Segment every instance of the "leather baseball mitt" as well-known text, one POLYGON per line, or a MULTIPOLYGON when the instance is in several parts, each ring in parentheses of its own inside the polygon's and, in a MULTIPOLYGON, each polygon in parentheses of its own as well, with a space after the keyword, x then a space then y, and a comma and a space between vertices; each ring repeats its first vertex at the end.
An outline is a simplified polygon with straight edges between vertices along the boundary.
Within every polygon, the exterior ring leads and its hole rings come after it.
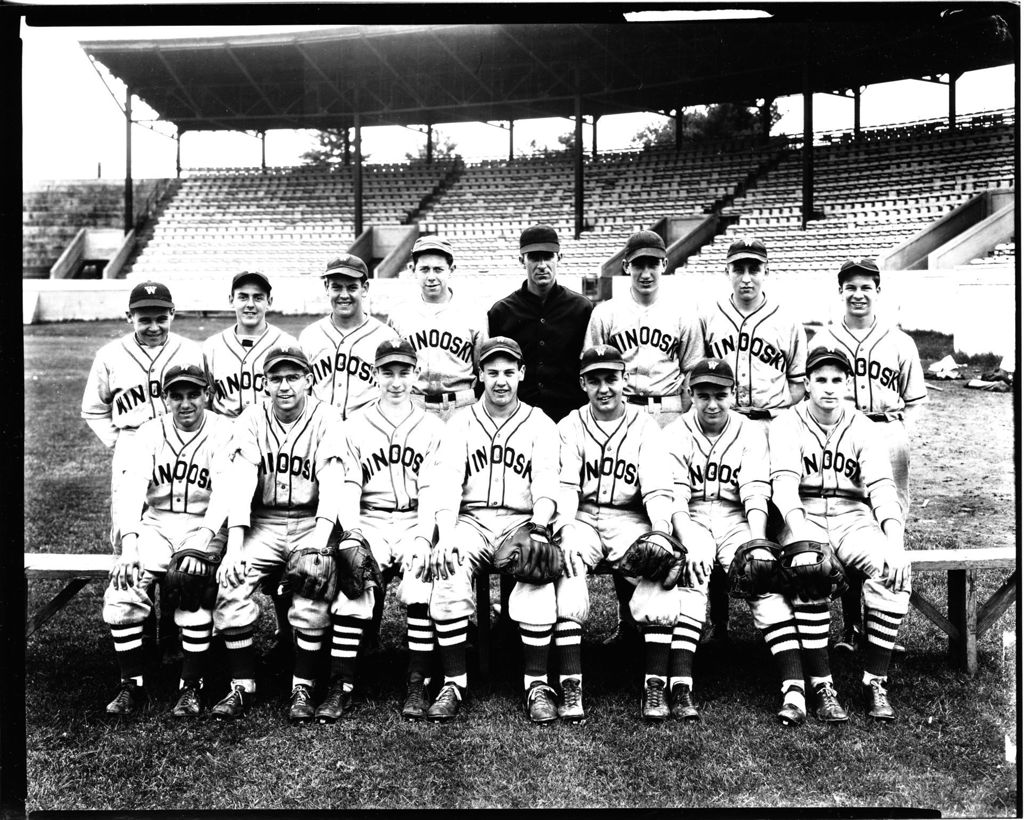
POLYGON ((641 535, 628 549, 618 565, 618 569, 623 575, 643 578, 647 580, 660 582, 663 588, 670 589, 681 582, 687 553, 683 544, 672 536, 659 532, 653 531, 641 535))
POLYGON ((281 586, 295 595, 316 601, 333 601, 337 590, 338 580, 338 572, 334 547, 329 542, 327 546, 319 549, 310 547, 297 549, 291 553, 286 564, 281 586))
POLYGON ((200 609, 212 610, 215 604, 217 591, 216 571, 220 558, 198 549, 184 549, 173 555, 165 575, 164 584, 170 600, 178 609, 194 612, 200 609), (181 570, 180 564, 186 557, 198 560, 208 571, 204 574, 185 572, 181 570))
POLYGON ((375 587, 383 589, 384 585, 381 570, 368 543, 359 531, 343 531, 336 525, 327 544, 335 546, 339 569, 338 582, 342 593, 350 599, 357 599, 368 589, 375 587))
POLYGON ((539 585, 551 583, 564 573, 564 561, 562 552, 552 535, 549 527, 543 527, 531 522, 527 522, 510 532, 498 546, 493 561, 495 568, 500 572, 511 575, 518 581, 539 585))
POLYGON ((781 547, 773 541, 762 539, 752 539, 739 546, 736 551, 728 572, 730 593, 732 597, 749 600, 777 590, 778 582, 779 558, 782 553, 781 547))
POLYGON ((791 543, 784 548, 781 556, 779 574, 781 591, 790 598, 797 598, 802 601, 817 601, 836 598, 846 590, 848 585, 844 568, 837 558, 831 546, 826 543, 805 540, 791 543), (814 554, 815 562, 793 566, 793 559, 800 554, 814 554))

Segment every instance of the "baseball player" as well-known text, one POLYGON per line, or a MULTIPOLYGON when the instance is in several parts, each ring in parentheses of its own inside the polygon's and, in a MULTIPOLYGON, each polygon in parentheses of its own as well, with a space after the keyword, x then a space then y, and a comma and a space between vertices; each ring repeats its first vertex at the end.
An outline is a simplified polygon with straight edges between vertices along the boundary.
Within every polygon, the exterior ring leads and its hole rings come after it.
POLYGON ((307 327, 299 335, 299 344, 307 355, 313 374, 313 396, 338 408, 343 419, 378 396, 373 364, 375 350, 381 342, 398 337, 395 331, 364 311, 364 301, 368 292, 368 270, 362 259, 348 253, 329 262, 322 276, 332 313, 307 327))
MULTIPOLYGON (((659 299, 660 280, 667 267, 667 253, 664 239, 654 231, 642 230, 631 234, 626 243, 622 266, 631 281, 629 292, 597 305, 591 315, 587 331, 587 346, 612 345, 621 352, 626 368, 623 379, 623 394, 626 402, 639 407, 654 417, 663 428, 689 407, 689 396, 683 389, 685 375, 704 354, 703 335, 697 311, 691 306, 666 298, 659 299)), ((636 635, 636 627, 629 615, 629 596, 634 588, 616 574, 614 581, 619 613, 616 631, 606 640, 606 644, 614 644, 636 635)))
MULTIPOLYGON (((438 539, 430 560, 433 586, 429 609, 436 631, 444 677, 443 685, 427 712, 428 721, 447 721, 456 717, 467 688, 465 648, 467 628, 474 603, 472 577, 481 565, 492 561, 496 545, 509 533, 529 520, 543 528, 554 518, 558 482, 558 441, 555 425, 545 413, 517 399, 517 390, 524 375, 523 353, 517 341, 497 335, 483 343, 480 354, 480 378, 485 392, 477 403, 456 413, 447 425, 438 460, 436 515, 438 539)), ((530 590, 517 583, 509 603, 509 617, 521 623, 527 713, 539 722, 549 722, 556 715, 553 690, 547 683, 547 652, 555 619, 554 602, 549 585, 530 590)))
MULTIPOLYGON (((716 563, 728 572, 738 548, 753 539, 764 539, 770 490, 767 440, 761 427, 731 410, 735 381, 730 365, 718 359, 702 359, 691 370, 688 381, 693 408, 665 429, 665 438, 674 473, 676 514, 672 518, 677 537, 686 545, 690 586, 679 588, 680 612, 673 634, 670 656, 671 715, 680 720, 700 719, 692 700, 694 655, 705 619, 708 582, 712 566, 716 563)), ((792 609, 784 596, 774 591, 748 600, 755 626, 761 630, 777 665, 782 682, 783 704, 777 715, 784 724, 800 725, 806 717, 803 674, 799 646, 792 609)))
MULTIPOLYGON (((345 482, 340 518, 347 530, 358 529, 369 543, 380 567, 400 566, 404 574, 396 595, 406 609, 409 658, 407 695, 401 711, 406 720, 424 719, 429 705, 427 698, 435 631, 427 608, 430 600, 429 561, 433 543, 434 511, 428 499, 438 449, 446 427, 440 419, 412 402, 411 392, 418 380, 417 352, 406 339, 381 342, 375 354, 376 377, 380 388, 379 398, 352 416, 345 424, 343 459, 345 482)), ((331 722, 350 707, 359 644, 369 620, 373 597, 350 600, 339 594, 331 611, 332 633, 331 685, 315 716, 322 722, 331 722)))
MULTIPOLYGON (((837 348, 815 347, 808 354, 806 384, 808 400, 779 414, 768 429, 773 497, 786 522, 782 544, 804 539, 830 544, 839 562, 864 574, 867 643, 862 680, 868 716, 891 721, 895 716, 886 692, 888 667, 900 623, 908 611, 910 595, 910 568, 905 550, 903 520, 886 445, 876 426, 849 404, 846 397, 854 370, 846 355, 837 348)), ((840 722, 849 719, 834 689, 827 648, 830 616, 828 599, 792 602, 803 653, 803 664, 815 694, 815 716, 824 722, 840 722)), ((793 558, 793 566, 816 561, 815 557, 804 553, 793 558)))
MULTIPOLYGON (((223 550, 225 538, 223 526, 227 511, 221 493, 217 504, 211 503, 212 489, 222 482, 232 424, 222 416, 206 412, 210 385, 199 363, 168 368, 163 377, 161 397, 170 412, 141 424, 126 456, 115 515, 122 542, 111 572, 111 582, 104 594, 103 617, 111 631, 121 672, 121 685, 115 698, 105 707, 108 714, 124 716, 132 713, 144 700, 142 627, 153 606, 148 593, 155 580, 166 573, 174 555, 186 549, 202 551, 214 562, 223 550)), ((181 557, 181 571, 208 576, 208 599, 193 609, 176 606, 173 619, 182 632, 183 657, 179 697, 172 713, 177 717, 194 717, 200 713, 200 696, 212 630, 212 611, 215 592, 214 567, 195 556, 181 557)))
MULTIPOLYGON (((811 345, 840 348, 853 364, 854 371, 850 401, 873 421, 887 442, 892 469, 905 527, 910 503, 909 480, 909 434, 913 431, 914 420, 927 400, 927 391, 917 348, 912 338, 893 324, 879 322, 875 312, 875 302, 880 293, 880 271, 874 260, 863 258, 844 262, 838 274, 839 292, 844 304, 844 317, 839 324, 831 323, 814 336, 811 345)), ((850 589, 843 595, 844 635, 835 648, 853 651, 859 640, 861 619, 861 578, 854 573, 849 579, 850 589)))
POLYGON ((474 388, 476 384, 475 363, 480 344, 487 335, 486 318, 461 297, 457 298, 448 281, 456 269, 451 243, 440 237, 431 235, 418 238, 413 247, 410 267, 420 287, 416 297, 398 306, 389 317, 388 324, 417 351, 419 376, 412 394, 414 401, 445 421, 459 408, 473 404, 477 398, 474 388))
MULTIPOLYGON (((217 719, 235 719, 243 716, 255 691, 255 656, 252 636, 259 612, 253 596, 263 579, 286 564, 292 552, 304 548, 324 549, 338 516, 338 502, 344 479, 341 457, 341 422, 337 408, 310 395, 313 379, 310 365, 302 348, 288 347, 269 350, 264 362, 264 383, 270 399, 249 406, 236 421, 230 448, 228 534, 226 552, 216 575, 220 585, 213 624, 224 637, 231 690, 212 710, 217 719)), ((295 639, 293 679, 288 718, 295 723, 313 720, 312 694, 316 665, 324 634, 330 624, 329 601, 310 599, 294 592, 288 617, 295 639)))
MULTIPOLYGON (((703 312, 701 323, 705 340, 705 355, 729 362, 736 379, 734 411, 765 426, 783 409, 799 402, 804 396, 804 369, 806 357, 806 334, 800 321, 788 310, 765 293, 764 286, 769 276, 768 253, 762 240, 741 235, 730 245, 726 259, 726 274, 731 284, 731 295, 703 312)), ((713 570, 709 591, 713 640, 728 642, 729 601, 725 574, 717 564, 713 570)), ((769 506, 769 531, 775 536, 782 525, 778 511, 769 506)))
MULTIPOLYGON (((602 345, 586 349, 581 356, 580 382, 588 397, 588 405, 569 414, 558 426, 560 441, 560 492, 558 502, 558 520, 567 576, 556 583, 557 609, 556 641, 563 698, 558 714, 569 722, 584 720, 580 635, 590 607, 585 573, 604 559, 616 569, 633 541, 649 531, 670 533, 673 508, 672 474, 660 428, 650 415, 623 401, 625 361, 614 346, 602 345)), ((645 669, 641 700, 642 718, 662 721, 670 715, 665 696, 672 632, 679 610, 678 596, 655 581, 628 579, 636 588, 630 599, 630 610, 644 637, 645 669)))

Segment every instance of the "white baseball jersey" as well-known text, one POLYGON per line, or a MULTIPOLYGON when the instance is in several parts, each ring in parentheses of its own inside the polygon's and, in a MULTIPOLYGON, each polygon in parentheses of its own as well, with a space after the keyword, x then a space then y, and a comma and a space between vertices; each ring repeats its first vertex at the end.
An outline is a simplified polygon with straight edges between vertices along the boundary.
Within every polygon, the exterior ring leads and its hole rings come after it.
POLYGON ((773 410, 791 406, 789 383, 804 378, 807 352, 806 334, 801 323, 783 307, 765 295, 762 305, 747 316, 740 314, 731 297, 719 301, 702 318, 706 355, 726 361, 733 369, 736 381, 736 408, 749 408, 761 410, 773 410))
POLYGON ((228 418, 207 411, 201 426, 196 431, 186 432, 178 429, 169 413, 149 421, 139 428, 132 444, 115 513, 122 533, 138 533, 144 504, 152 511, 172 512, 198 516, 207 514, 207 524, 216 534, 223 525, 227 512, 224 494, 219 494, 217 506, 211 508, 210 499, 214 486, 222 480, 227 463, 233 424, 228 418))
POLYGON ((298 342, 290 335, 269 324, 263 334, 256 338, 237 337, 234 325, 206 339, 202 346, 206 369, 214 390, 212 408, 215 412, 235 418, 248 406, 264 398, 264 379, 263 366, 267 353, 273 348, 283 346, 298 346, 298 342))
POLYGON ((702 333, 698 316, 694 311, 662 296, 649 306, 638 305, 631 292, 599 304, 592 311, 587 330, 585 348, 605 343, 616 347, 621 353, 625 362, 624 395, 656 396, 676 395, 681 392, 685 375, 704 355, 702 333))
POLYGON ((511 416, 505 419, 494 419, 487 412, 482 399, 473 405, 457 412, 447 423, 438 458, 437 493, 436 509, 456 512, 482 508, 500 509, 531 513, 538 499, 547 498, 555 502, 558 485, 558 437, 554 422, 539 409, 522 402, 511 416))
POLYGON ((86 419, 108 447, 113 445, 120 430, 137 428, 147 421, 166 412, 166 407, 161 395, 161 388, 164 372, 172 365, 201 367, 203 361, 201 348, 197 343, 171 332, 163 346, 147 347, 139 344, 133 332, 103 346, 97 353, 88 377, 82 400, 81 418, 86 419))
POLYGON ((381 342, 397 338, 396 332, 372 316, 366 316, 362 324, 346 333, 339 330, 328 315, 305 328, 299 336, 299 344, 308 357, 314 376, 313 396, 340 409, 342 418, 346 418, 354 411, 376 399, 379 395, 374 369, 376 349, 381 342))
POLYGON ((862 414, 851 408, 843 411, 837 423, 830 429, 823 428, 810 414, 810 401, 805 401, 779 414, 769 425, 768 434, 774 502, 784 516, 801 505, 809 514, 824 515, 840 513, 869 504, 879 525, 887 519, 902 520, 887 448, 875 425, 862 414))
POLYGON ((849 329, 844 321, 838 324, 830 323, 813 337, 810 349, 823 345, 844 350, 854 367, 851 399, 857 408, 868 413, 899 412, 907 406, 927 402, 927 390, 917 348, 911 337, 897 327, 879 325, 877 318, 868 329, 861 331, 849 329))
POLYGON ((438 304, 427 302, 420 295, 398 306, 389 317, 388 324, 416 349, 420 374, 413 392, 431 395, 472 389, 476 380, 475 363, 479 347, 487 335, 487 322, 486 315, 451 292, 451 299, 447 302, 438 304))

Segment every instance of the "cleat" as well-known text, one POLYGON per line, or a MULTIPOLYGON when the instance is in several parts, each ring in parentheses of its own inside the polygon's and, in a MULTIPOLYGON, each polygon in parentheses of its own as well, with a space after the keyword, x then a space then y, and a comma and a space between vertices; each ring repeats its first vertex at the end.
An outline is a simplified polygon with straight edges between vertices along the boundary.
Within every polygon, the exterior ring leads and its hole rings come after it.
POLYGON ((199 685, 194 682, 187 682, 180 690, 178 699, 172 710, 172 716, 179 718, 191 718, 199 716, 201 709, 199 690, 199 685))
POLYGON ((315 713, 312 700, 312 694, 309 686, 305 684, 295 684, 292 689, 288 717, 289 721, 293 723, 302 723, 307 722, 313 719, 315 713))
POLYGON ((692 721, 699 721, 700 717, 698 711, 693 703, 692 694, 690 687, 680 683, 672 687, 671 692, 671 697, 672 703, 670 711, 672 718, 677 720, 692 721))
POLYGON ((887 696, 887 691, 884 687, 885 680, 875 677, 863 686, 863 690, 868 716, 874 719, 888 721, 894 720, 896 716, 887 696))
POLYGON ((569 678, 562 683, 562 701, 557 708, 557 715, 563 721, 576 724, 584 723, 586 719, 583 703, 583 697, 581 680, 576 678, 569 678))
POLYGON ((848 714, 839 703, 837 693, 831 682, 825 681, 815 686, 815 698, 816 702, 815 715, 819 721, 830 723, 844 722, 848 720, 848 714))
POLYGON ((640 636, 635 623, 619 620, 613 633, 602 641, 602 645, 609 647, 622 647, 633 644, 639 640, 640 636))
POLYGON ((406 696, 401 713, 406 720, 417 721, 425 718, 430 705, 425 685, 422 679, 408 682, 406 696))
POLYGON ((130 680, 122 680, 116 697, 106 706, 106 714, 116 716, 128 716, 134 713, 143 703, 147 698, 145 690, 130 680))
POLYGON ((664 721, 670 716, 670 711, 665 699, 665 682, 657 678, 650 678, 645 683, 641 693, 641 713, 644 720, 651 721, 664 721))
POLYGON ((861 634, 859 626, 856 623, 847 625, 844 629, 843 637, 835 643, 834 650, 852 653, 856 651, 860 643, 861 634))
POLYGON ((436 722, 444 722, 452 720, 457 716, 463 696, 459 686, 450 682, 443 685, 435 700, 427 711, 426 716, 429 721, 436 722))
POLYGON ((527 714, 532 722, 538 724, 546 724, 558 720, 559 716, 556 700, 556 694, 553 688, 543 683, 534 682, 527 691, 525 695, 525 707, 527 714))
POLYGON ((724 648, 730 646, 732 641, 727 622, 713 624, 706 638, 705 643, 724 648))
MULTIPOLYGON (((315 711, 314 716, 317 721, 322 724, 328 724, 336 722, 342 715, 353 708, 353 695, 351 690, 345 691, 342 680, 338 679, 330 682, 327 694, 315 711)), ((293 710, 295 694, 293 690, 293 710)), ((302 720, 306 718, 298 718, 302 720)))
POLYGON ((236 685, 225 697, 212 707, 211 714, 218 720, 235 720, 244 716, 248 706, 247 700, 252 697, 252 693, 246 693, 241 686, 236 685))
POLYGON ((806 710, 797 704, 788 700, 789 693, 799 693, 801 702, 804 694, 803 690, 795 686, 790 686, 784 693, 782 705, 777 713, 777 717, 782 724, 786 726, 802 726, 806 719, 806 710))

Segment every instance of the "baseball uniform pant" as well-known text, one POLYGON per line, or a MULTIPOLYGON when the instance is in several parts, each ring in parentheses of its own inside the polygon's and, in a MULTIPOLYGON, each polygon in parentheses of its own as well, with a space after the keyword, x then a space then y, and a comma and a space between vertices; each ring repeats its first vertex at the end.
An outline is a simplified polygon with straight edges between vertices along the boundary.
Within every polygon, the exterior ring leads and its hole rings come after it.
POLYGON ((431 397, 432 401, 427 401, 423 394, 413 393, 411 397, 416 405, 437 416, 445 423, 458 409, 474 404, 477 400, 473 389, 444 393, 431 397))
POLYGON ((626 396, 627 402, 635 406, 640 410, 652 416, 657 422, 660 428, 664 428, 683 414, 682 398, 678 395, 666 395, 668 396, 648 397, 626 396))
POLYGON ((111 466, 111 518, 110 541, 115 555, 121 555, 121 536, 116 521, 118 495, 121 483, 130 461, 130 454, 137 429, 126 428, 119 431, 113 450, 111 466))
POLYGON ((880 432, 888 447, 893 476, 897 491, 898 499, 903 513, 904 525, 909 514, 910 503, 909 474, 910 456, 908 435, 904 423, 900 420, 894 419, 887 422, 876 422, 875 429, 880 432))

